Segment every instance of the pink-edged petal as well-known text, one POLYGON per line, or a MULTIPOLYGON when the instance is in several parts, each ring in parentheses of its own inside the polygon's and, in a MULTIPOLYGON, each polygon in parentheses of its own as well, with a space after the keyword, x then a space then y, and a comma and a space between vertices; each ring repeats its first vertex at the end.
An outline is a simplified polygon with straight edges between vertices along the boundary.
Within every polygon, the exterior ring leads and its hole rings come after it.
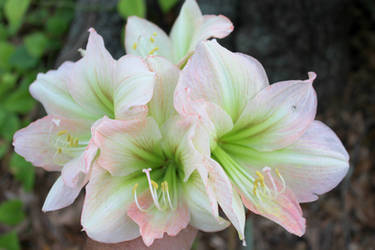
POLYGON ((295 194, 299 202, 308 202, 316 200, 320 194, 324 194, 334 188, 343 179, 347 172, 349 167, 349 156, 340 140, 332 130, 320 121, 313 121, 305 133, 293 144, 283 149, 271 152, 260 152, 249 149, 237 148, 229 147, 230 153, 234 155, 244 166, 248 166, 248 171, 255 175, 255 170, 260 170, 266 165, 278 169, 285 180, 287 185, 295 194))
POLYGON ((116 62, 105 48, 103 38, 97 34, 95 30, 92 27, 89 31, 90 33, 85 53, 83 58, 77 62, 75 64, 70 73, 70 79, 67 83, 68 90, 78 104, 79 104, 88 112, 96 115, 97 118, 106 115, 113 115, 113 102, 112 98, 114 90, 115 81, 113 72, 116 67, 116 62))
POLYGON ((222 38, 226 36, 232 32, 233 26, 229 19, 221 15, 217 16, 213 15, 207 15, 203 16, 195 0, 186 0, 182 7, 178 17, 172 28, 170 36, 171 36, 174 54, 174 62, 176 63, 182 60, 194 50, 198 43, 211 37, 222 38))
POLYGON ((74 158, 64 165, 61 172, 61 176, 66 186, 70 187, 71 188, 81 187, 81 188, 87 183, 88 173, 86 172, 85 165, 84 153, 83 153, 79 156, 74 158))
POLYGON ((337 135, 327 126, 323 123, 319 121, 314 121, 302 137, 293 144, 283 150, 284 157, 277 165, 280 171, 284 176, 289 186, 296 195, 299 202, 309 202, 317 199, 319 195, 326 193, 338 185, 345 176, 349 168, 349 156, 337 135))
POLYGON ((133 202, 132 189, 137 181, 133 179, 127 179, 124 177, 116 177, 112 176, 104 169, 94 166, 90 179, 90 181, 86 187, 86 194, 82 213, 81 222, 83 229, 91 239, 101 242, 108 243, 116 243, 137 238, 139 235, 139 228, 127 215, 128 206, 133 202))
POLYGON ((134 16, 128 18, 125 30, 125 46, 127 54, 132 54, 141 56, 145 57, 151 54, 154 55, 160 55, 170 60, 174 57, 172 55, 171 42, 169 38, 164 31, 154 24, 144 19, 134 16))
POLYGON ((289 81, 276 83, 262 90, 256 97, 249 101, 245 109, 236 123, 232 132, 225 140, 229 142, 233 142, 240 143, 261 151, 270 151, 283 148, 295 142, 306 130, 314 119, 316 114, 317 102, 317 98, 312 83, 316 76, 314 73, 309 73, 309 79, 304 81, 289 81))
POLYGON ((216 212, 212 212, 212 208, 215 205, 211 204, 211 200, 204 184, 198 174, 193 174, 189 179, 184 186, 184 198, 186 202, 190 212, 190 224, 194 227, 200 230, 207 232, 213 232, 223 230, 231 224, 228 221, 218 216, 217 211, 217 203, 215 198, 214 203, 216 204, 216 212))
POLYGON ((144 72, 132 75, 128 77, 121 81, 116 90, 113 96, 114 110, 114 114, 116 119, 134 119, 143 117, 147 114, 147 109, 146 105, 151 99, 153 95, 153 91, 156 78, 155 74, 149 71, 144 71, 144 72))
POLYGON ((72 97, 68 90, 67 85, 70 80, 70 75, 74 67, 74 63, 70 62, 65 62, 56 70, 51 70, 46 73, 42 73, 38 74, 37 78, 30 86, 30 92, 33 97, 42 103, 47 113, 51 115, 58 115, 70 118, 79 118, 94 119, 93 114, 89 113, 82 108, 72 97))
POLYGON ((228 177, 224 171, 218 163, 214 160, 210 160, 209 171, 209 184, 213 187, 216 198, 220 206, 227 217, 231 222, 238 232, 240 240, 244 240, 245 216, 245 211, 240 198, 236 191, 232 189, 232 185, 228 177))
POLYGON ((100 153, 97 159, 97 163, 103 168, 109 171, 112 175, 119 176, 127 175, 135 171, 161 164, 163 160, 161 156, 159 142, 161 135, 158 127, 155 121, 151 118, 144 120, 132 120, 130 121, 114 120, 105 117, 98 122, 97 122, 93 128, 93 139, 96 146, 100 149, 100 153))
POLYGON ((52 187, 49 192, 42 208, 42 211, 46 212, 51 211, 57 210, 68 206, 72 204, 75 200, 79 194, 82 188, 82 186, 76 187, 73 188, 66 185, 63 180, 60 176, 56 181, 52 187))
POLYGON ((171 117, 176 112, 173 106, 173 95, 178 79, 180 71, 176 66, 166 59, 162 57, 156 56, 152 56, 147 58, 147 62, 151 70, 156 73, 156 78, 153 96, 149 104, 149 114, 161 125, 171 117))
MULTIPOLYGON (((281 183, 276 179, 271 180, 267 174, 265 174, 265 184, 271 190, 268 192, 264 192, 261 194, 255 195, 253 191, 250 196, 240 193, 244 204, 250 211, 263 216, 277 223, 283 227, 288 231, 298 236, 302 236, 305 232, 305 219, 302 214, 302 210, 292 191, 287 188, 283 187, 281 183), (273 190, 275 186, 277 190, 273 190)), ((261 191, 259 187, 256 192, 260 193, 261 191)))
POLYGON ((249 99, 255 96, 259 91, 268 86, 268 80, 264 70, 260 63, 253 58, 236 53, 233 53, 219 45, 216 41, 207 41, 201 43, 197 48, 194 54, 185 67, 182 72, 176 89, 175 98, 175 108, 181 114, 185 114, 184 110, 191 110, 194 102, 198 101, 204 103, 203 101, 213 103, 221 107, 232 119, 235 122, 238 118, 245 107, 249 99))
POLYGON ((173 152, 173 155, 167 155, 167 157, 173 157, 180 162, 184 173, 184 181, 187 181, 191 174, 196 170, 199 172, 204 183, 206 183, 208 174, 206 166, 207 162, 206 158, 209 157, 209 138, 207 134, 204 130, 187 120, 177 116, 173 116, 164 125, 161 130, 163 139, 162 146, 165 152, 173 152))
POLYGON ((175 209, 161 211, 154 208, 156 207, 150 208, 153 204, 153 200, 150 194, 148 193, 143 195, 139 199, 139 204, 142 208, 150 210, 145 211, 141 211, 137 206, 135 202, 131 204, 128 210, 128 215, 132 220, 138 224, 142 238, 146 246, 151 246, 154 240, 163 238, 164 232, 171 236, 176 236, 180 231, 188 226, 190 219, 188 208, 184 202, 180 201, 175 209))
MULTIPOLYGON (((60 170, 62 166, 77 155, 66 150, 62 146, 62 140, 65 141, 59 134, 63 132, 71 135, 75 137, 85 139, 89 138, 89 126, 85 121, 71 120, 49 115, 32 123, 28 126, 16 132, 13 138, 13 145, 15 149, 15 152, 24 157, 27 161, 31 162, 34 166, 42 167, 50 171, 60 170)), ((77 150, 78 155, 84 150, 77 150)))

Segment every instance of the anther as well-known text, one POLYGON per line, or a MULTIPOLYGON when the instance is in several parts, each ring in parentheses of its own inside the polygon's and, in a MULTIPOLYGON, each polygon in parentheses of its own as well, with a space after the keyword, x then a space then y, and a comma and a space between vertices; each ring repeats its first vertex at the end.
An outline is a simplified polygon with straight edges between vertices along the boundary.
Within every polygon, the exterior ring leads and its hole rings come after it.
POLYGON ((58 154, 62 153, 62 148, 58 148, 57 153, 60 153, 58 154))
POLYGON ((149 54, 150 55, 154 54, 155 52, 159 50, 159 49, 160 48, 156 47, 150 51, 149 54))
POLYGON ((58 132, 57 135, 59 136, 63 135, 67 133, 67 130, 62 130, 58 132))
POLYGON ((137 43, 135 41, 132 47, 135 51, 137 47, 137 43))
POLYGON ((157 33, 155 32, 154 31, 152 35, 154 36, 157 36, 157 33))
POLYGON ((155 40, 151 35, 150 40, 152 44, 153 42, 154 44, 155 40))

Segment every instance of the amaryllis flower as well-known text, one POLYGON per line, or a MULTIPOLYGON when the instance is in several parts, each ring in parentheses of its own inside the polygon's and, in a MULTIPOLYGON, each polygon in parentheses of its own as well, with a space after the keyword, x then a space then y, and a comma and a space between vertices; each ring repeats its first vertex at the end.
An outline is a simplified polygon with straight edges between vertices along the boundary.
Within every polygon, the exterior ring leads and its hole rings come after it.
POLYGON ((48 115, 43 118, 32 123, 27 127, 18 131, 14 136, 14 143, 15 151, 36 166, 41 167, 49 171, 61 171, 61 175, 54 184, 47 197, 43 207, 44 212, 62 208, 71 204, 78 195, 82 187, 87 183, 91 162, 97 153, 94 145, 89 143, 91 135, 90 131, 91 125, 104 116, 119 119, 132 117, 143 116, 147 110, 145 105, 151 100, 155 77, 141 57, 130 55, 124 56, 115 61, 105 48, 102 37, 97 34, 94 29, 90 29, 90 34, 87 46, 83 58, 76 62, 65 62, 56 70, 52 70, 44 74, 39 74, 36 80, 30 87, 30 91, 33 97, 42 103, 48 115))
POLYGON ((321 122, 314 120, 316 114, 317 100, 312 84, 316 73, 309 73, 309 79, 279 82, 269 85, 266 74, 260 63, 253 58, 239 53, 233 53, 222 47, 215 41, 208 41, 200 44, 182 72, 175 92, 175 106, 179 113, 205 128, 210 137, 210 145, 211 157, 222 167, 236 192, 240 195, 245 206, 253 212, 264 216, 278 223, 291 233, 301 236, 305 231, 305 223, 299 203, 315 201, 322 194, 334 188, 343 178, 348 170, 348 154, 339 139, 331 129, 321 122))
POLYGON ((144 57, 148 55, 159 55, 163 56, 177 64, 182 65, 191 54, 199 42, 211 38, 209 37, 223 38, 232 32, 233 26, 229 19, 221 15, 202 15, 202 14, 195 0, 186 0, 176 21, 173 26, 169 36, 156 25, 144 19, 133 16, 128 18, 125 34, 125 41, 126 53, 139 55, 144 57))
MULTIPOLYGON (((92 239, 107 243, 120 242, 133 239, 141 235, 145 244, 149 247, 155 239, 162 238, 165 232, 173 237, 190 224, 196 228, 205 231, 216 231, 221 230, 228 226, 229 222, 219 216, 217 201, 211 194, 216 190, 207 190, 208 182, 213 181, 220 182, 219 176, 216 180, 204 178, 206 167, 206 161, 210 161, 209 156, 209 140, 205 131, 186 120, 179 117, 173 109, 173 94, 179 75, 179 69, 165 58, 155 56, 146 58, 150 68, 156 72, 157 80, 154 90, 155 94, 148 105, 150 113, 147 118, 124 120, 115 120, 105 117, 93 126, 93 142, 101 150, 93 164, 90 181, 86 187, 86 194, 81 221, 83 228, 92 239)), ((241 204, 239 196, 227 195, 226 200, 238 199, 236 204, 241 204)), ((211 171, 223 171, 219 168, 211 171)), ((225 189, 219 191, 226 194, 225 189)), ((227 208, 222 209, 228 213, 227 208)))

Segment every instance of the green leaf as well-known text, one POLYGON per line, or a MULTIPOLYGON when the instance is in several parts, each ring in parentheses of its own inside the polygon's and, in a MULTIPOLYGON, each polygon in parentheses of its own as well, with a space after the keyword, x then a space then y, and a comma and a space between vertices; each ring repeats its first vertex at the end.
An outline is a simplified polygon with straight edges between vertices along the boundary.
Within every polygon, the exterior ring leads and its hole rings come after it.
POLYGON ((23 209, 23 205, 21 201, 19 200, 7 200, 9 201, 2 202, 0 205, 0 223, 3 223, 12 226, 16 225, 24 220, 25 216, 23 209))
POLYGON ((7 153, 8 149, 8 143, 0 142, 0 158, 1 158, 7 153))
POLYGON ((22 24, 23 18, 29 6, 30 2, 30 0, 6 0, 5 6, 4 7, 5 15, 8 21, 9 25, 10 32, 13 34, 16 33, 19 28, 22 24))
POLYGON ((54 16, 49 18, 46 23, 46 28, 47 32, 54 36, 60 36, 66 32, 69 27, 69 25, 72 20, 74 16, 74 12, 70 9, 59 9, 55 14, 54 16))
POLYGON ((30 55, 34 57, 35 58, 40 58, 46 50, 49 41, 47 37, 42 33, 40 32, 36 32, 25 37, 24 41, 25 45, 26 48, 30 55))
POLYGON ((21 71, 21 72, 34 67, 37 65, 38 61, 38 60, 30 55, 25 46, 19 46, 11 56, 9 60, 10 65, 21 71))
POLYGON ((16 83, 18 78, 17 75, 12 73, 7 72, 0 76, 0 100, 2 100, 4 99, 4 95, 7 94, 8 91, 15 86, 16 83))
POLYGON ((40 25, 45 23, 48 19, 50 14, 48 12, 46 8, 37 8, 27 13, 26 17, 25 22, 34 25, 40 25))
POLYGON ((13 250, 21 250, 19 240, 17 235, 16 232, 13 231, 8 233, 0 235, 0 249, 13 250))
POLYGON ((20 121, 18 117, 18 116, 13 113, 7 112, 3 110, 0 109, 1 114, 2 113, 5 112, 5 114, 6 118, 4 119, 0 125, 0 135, 5 139, 9 141, 11 141, 14 133, 20 128, 20 121))
POLYGON ((9 61, 11 56, 14 52, 15 51, 15 47, 11 44, 5 41, 0 41, 0 69, 8 70, 10 67, 9 61))
POLYGON ((15 179, 21 182, 25 191, 31 191, 34 185, 35 175, 35 170, 31 163, 27 162, 24 158, 15 153, 13 153, 11 157, 10 164, 10 169, 12 174, 14 175, 15 179))
POLYGON ((10 94, 6 99, 4 103, 4 108, 8 110, 9 111, 16 112, 21 114, 25 114, 27 113, 33 109, 36 102, 35 101, 30 95, 28 90, 20 88, 10 94))
MULTIPOLYGON (((4 24, 2 23, 0 23, 0 41, 6 40, 8 36, 8 33, 6 28, 4 24)), ((1 20, 1 16, 0 18, 1 20)))
POLYGON ((134 16, 145 17, 146 12, 146 8, 145 1, 143 0, 119 0, 118 4, 117 5, 117 9, 120 15, 124 18, 126 18, 130 16, 134 16))
POLYGON ((158 0, 158 2, 163 12, 165 13, 169 12, 171 8, 175 6, 178 2, 180 0, 158 0))

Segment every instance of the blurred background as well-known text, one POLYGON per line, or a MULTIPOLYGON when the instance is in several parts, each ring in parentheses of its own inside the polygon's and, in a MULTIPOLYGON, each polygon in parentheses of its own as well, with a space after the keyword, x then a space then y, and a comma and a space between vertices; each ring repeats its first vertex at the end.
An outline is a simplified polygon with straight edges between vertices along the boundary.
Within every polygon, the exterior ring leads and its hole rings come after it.
MULTIPOLYGON (((316 202, 302 205, 307 222, 307 233, 301 238, 293 236, 269 220, 253 215, 248 216, 246 231, 248 247, 242 247, 233 228, 214 234, 199 233, 193 246, 194 250, 217 249, 245 249, 250 250, 273 249, 322 250, 329 249, 368 250, 375 249, 375 170, 374 166, 375 128, 375 1, 369 0, 197 0, 204 14, 223 14, 230 18, 235 26, 235 31, 227 38, 218 42, 232 50, 246 53, 256 58, 264 65, 271 82, 290 79, 307 79, 307 71, 315 71, 318 75, 315 85, 319 97, 318 119, 328 124, 341 138, 351 157, 351 168, 343 182, 334 190, 324 195, 316 202)), ((13 152, 11 144, 13 133, 44 114, 40 105, 32 99, 28 91, 28 86, 35 78, 37 73, 58 67, 63 61, 79 59, 78 48, 85 47, 88 35, 87 29, 92 26, 103 36, 107 47, 116 59, 125 53, 123 44, 124 26, 128 15, 136 15, 146 17, 168 31, 176 18, 182 2, 177 0, 0 0, 0 249, 82 249, 85 241, 79 222, 83 195, 69 208, 45 214, 40 210, 45 198, 57 175, 34 167, 13 152)))

